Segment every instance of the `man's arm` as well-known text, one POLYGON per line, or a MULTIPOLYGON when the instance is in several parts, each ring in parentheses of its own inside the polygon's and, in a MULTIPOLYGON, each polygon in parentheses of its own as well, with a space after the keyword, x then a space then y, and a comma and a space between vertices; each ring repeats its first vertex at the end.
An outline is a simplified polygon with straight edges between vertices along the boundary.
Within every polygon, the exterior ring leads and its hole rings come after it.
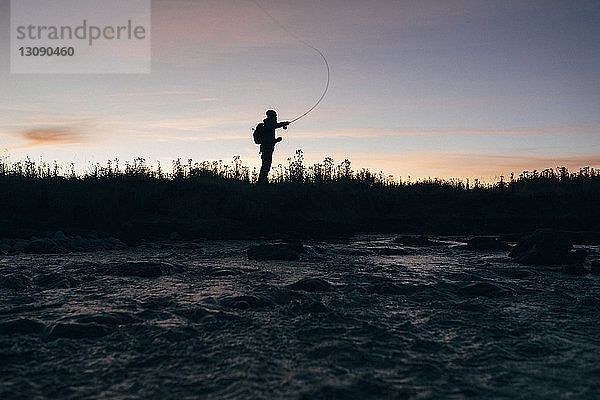
POLYGON ((281 122, 276 124, 276 129, 279 128, 284 128, 284 129, 291 123, 288 121, 284 121, 286 122, 281 122))

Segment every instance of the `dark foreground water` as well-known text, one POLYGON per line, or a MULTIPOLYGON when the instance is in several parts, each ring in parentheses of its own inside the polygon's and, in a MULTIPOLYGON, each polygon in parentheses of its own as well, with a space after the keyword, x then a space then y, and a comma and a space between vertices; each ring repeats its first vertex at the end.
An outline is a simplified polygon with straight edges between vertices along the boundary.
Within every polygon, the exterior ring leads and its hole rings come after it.
POLYGON ((305 399, 432 399, 472 398, 543 399, 555 398, 600 399, 600 277, 579 277, 513 264, 504 252, 470 252, 448 244, 440 247, 408 248, 409 255, 393 255, 399 247, 389 246, 391 236, 360 237, 348 243, 308 243, 299 262, 248 262, 245 251, 251 242, 216 242, 149 245, 128 250, 46 256, 0 256, 0 399, 196 399, 270 398, 305 399), (287 287, 304 278, 320 278, 287 287))

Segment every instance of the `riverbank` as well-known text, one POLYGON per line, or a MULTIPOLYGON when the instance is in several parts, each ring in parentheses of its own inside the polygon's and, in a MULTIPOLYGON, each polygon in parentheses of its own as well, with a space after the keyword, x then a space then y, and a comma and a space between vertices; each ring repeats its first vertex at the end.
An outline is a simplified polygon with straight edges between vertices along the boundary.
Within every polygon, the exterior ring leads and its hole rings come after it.
POLYGON ((307 179, 295 183, 291 178, 267 185, 257 185, 246 179, 229 178, 206 172, 167 176, 159 176, 149 173, 124 173, 101 176, 31 176, 15 173, 0 175, 0 238, 29 239, 33 237, 52 237, 58 230, 69 236, 87 237, 93 231, 104 237, 113 237, 129 245, 137 243, 141 240, 164 240, 173 236, 185 239, 239 239, 272 238, 321 239, 352 235, 359 232, 386 233, 418 233, 448 235, 519 234, 545 228, 584 233, 595 242, 600 236, 600 175, 588 172, 524 176, 514 180, 485 186, 471 186, 459 181, 432 180, 414 183, 375 180, 355 175, 342 176, 321 182, 307 179))

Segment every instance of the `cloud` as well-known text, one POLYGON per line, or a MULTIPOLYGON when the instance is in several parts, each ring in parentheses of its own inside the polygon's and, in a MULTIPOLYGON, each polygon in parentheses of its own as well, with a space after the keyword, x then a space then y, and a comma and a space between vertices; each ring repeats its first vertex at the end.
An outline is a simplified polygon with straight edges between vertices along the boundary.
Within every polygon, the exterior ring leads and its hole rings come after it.
POLYGON ((36 128, 30 129, 19 132, 19 136, 23 139, 27 141, 27 143, 20 145, 9 147, 9 150, 30 148, 40 146, 62 144, 75 144, 87 142, 87 137, 78 130, 71 127, 66 127, 56 126, 58 127, 36 128))

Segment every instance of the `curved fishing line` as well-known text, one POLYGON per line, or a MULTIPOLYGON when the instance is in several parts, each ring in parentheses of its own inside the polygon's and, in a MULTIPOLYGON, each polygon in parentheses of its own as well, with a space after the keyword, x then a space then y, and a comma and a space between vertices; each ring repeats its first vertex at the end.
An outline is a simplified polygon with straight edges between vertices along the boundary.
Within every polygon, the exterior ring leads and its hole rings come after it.
POLYGON ((322 94, 314 105, 307 110, 306 112, 295 118, 289 121, 291 123, 295 122, 304 117, 314 110, 322 101, 325 97, 328 91, 330 84, 330 77, 331 73, 329 64, 323 52, 293 32, 289 30, 286 26, 281 23, 265 8, 260 4, 258 0, 250 0, 258 7, 279 27, 288 34, 309 48, 313 50, 318 53, 323 60, 326 68, 327 74, 327 78, 325 88, 322 94))

